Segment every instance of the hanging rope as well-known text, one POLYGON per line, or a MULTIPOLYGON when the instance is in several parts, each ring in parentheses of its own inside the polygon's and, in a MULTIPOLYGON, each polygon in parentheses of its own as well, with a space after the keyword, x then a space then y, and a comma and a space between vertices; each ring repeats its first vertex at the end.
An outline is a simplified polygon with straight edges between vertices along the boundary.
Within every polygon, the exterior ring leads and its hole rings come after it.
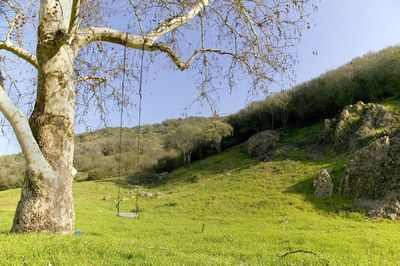
MULTIPOLYGON (((145 43, 143 43, 141 54, 140 76, 139 79, 139 105, 138 124, 137 145, 137 167, 136 172, 139 173, 140 169, 140 148, 141 130, 141 126, 142 106, 142 92, 143 76, 144 56, 144 49, 145 43)), ((138 215, 140 211, 139 206, 139 185, 138 178, 137 176, 136 183, 136 194, 135 211, 138 215)))
MULTIPOLYGON (((122 144, 123 120, 124 106, 125 94, 126 72, 127 51, 127 47, 125 44, 124 49, 124 54, 123 65, 124 63, 122 82, 121 87, 122 85, 120 112, 120 120, 119 143, 120 148, 118 168, 119 181, 121 181, 122 171, 122 166, 121 162, 122 158, 122 144)), ((136 172, 139 173, 140 169, 140 151, 141 129, 142 103, 143 96, 142 95, 143 80, 144 58, 144 54, 145 42, 143 45, 141 52, 140 72, 139 81, 139 104, 138 123, 137 146, 137 157, 136 172)), ((136 179, 135 211, 138 219, 140 210, 139 205, 139 181, 137 176, 136 179)), ((120 215, 121 189, 118 185, 118 192, 117 211, 117 215, 120 215)), ((126 43, 128 38, 128 33, 127 32, 126 43)))
MULTIPOLYGON (((124 48, 123 59, 123 68, 121 90, 121 97, 120 110, 119 139, 119 148, 118 171, 119 181, 121 181, 122 171, 121 167, 122 153, 122 134, 123 128, 122 130, 123 122, 124 103, 125 99, 125 91, 126 71, 127 51, 127 47, 125 44, 124 48)), ((118 187, 117 208, 117 215, 120 214, 121 191, 120 186, 118 186, 118 187)), ((128 33, 126 33, 126 40, 128 37, 128 33)))

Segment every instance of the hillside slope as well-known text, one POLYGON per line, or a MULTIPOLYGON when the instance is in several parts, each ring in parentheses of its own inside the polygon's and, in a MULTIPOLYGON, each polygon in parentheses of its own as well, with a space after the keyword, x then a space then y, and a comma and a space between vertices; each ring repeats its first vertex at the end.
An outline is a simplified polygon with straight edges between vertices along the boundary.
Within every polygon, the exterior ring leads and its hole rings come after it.
MULTIPOLYGON (((120 128, 105 128, 96 131, 78 134, 75 139, 75 151, 74 164, 78 172, 76 179, 81 180, 87 178, 89 173, 94 173, 98 175, 102 178, 110 176, 117 176, 119 173, 118 168, 118 164, 120 156, 119 140, 120 128)), ((140 148, 141 158, 140 171, 144 171, 158 167, 160 160, 168 160, 173 164, 182 161, 178 152, 174 150, 167 150, 164 146, 165 138, 177 128, 183 125, 194 125, 199 126, 210 120, 208 118, 194 117, 180 119, 173 119, 167 120, 160 124, 156 124, 146 125, 142 127, 141 134, 140 148)), ((21 187, 25 170, 25 163, 22 154, 15 155, 0 156, 0 190, 21 187)), ((137 170, 136 159, 137 161, 137 141, 138 127, 131 128, 123 128, 122 135, 121 168, 123 176, 135 173, 137 170)))
MULTIPOLYGON (((400 63, 400 45, 387 48, 375 53, 369 53, 361 57, 354 58, 351 62, 311 80, 298 85, 286 92, 275 94, 263 101, 254 102, 240 111, 225 118, 234 129, 234 136, 224 140, 224 147, 231 147, 245 141, 252 135, 265 129, 288 128, 300 128, 314 123, 335 115, 347 105, 352 104, 360 100, 367 102, 381 101, 389 97, 396 97, 400 95, 399 69, 400 63)), ((119 145, 119 130, 115 128, 106 128, 94 132, 81 134, 76 137, 75 165, 79 173, 77 179, 86 179, 90 171, 98 176, 118 175, 119 145)), ((177 152, 164 150, 163 144, 166 136, 182 125, 199 125, 204 122, 205 118, 168 119, 162 123, 144 126, 142 132, 141 151, 142 161, 140 170, 153 170, 160 165, 168 165, 168 170, 182 164, 177 152)), ((0 190, 21 186, 25 169, 23 157, 19 155, 0 157, 0 190)), ((123 134, 122 167, 123 174, 136 173, 137 128, 124 128, 123 134)), ((203 147, 193 156, 200 157, 207 155, 203 147)), ((156 169, 162 171, 167 169, 156 169)))
MULTIPOLYGON (((348 201, 336 195, 332 198, 323 200, 313 197, 312 184, 313 176, 322 168, 332 168, 336 184, 341 175, 347 160, 347 156, 328 153, 324 156, 312 159, 304 149, 296 148, 287 151, 271 162, 257 162, 242 152, 243 147, 239 146, 225 152, 194 163, 191 167, 181 168, 171 173, 165 182, 153 184, 145 189, 152 192, 160 192, 164 195, 160 198, 140 197, 141 215, 139 221, 115 217, 117 184, 122 187, 122 195, 128 199, 122 205, 123 210, 131 210, 134 204, 132 194, 134 187, 124 180, 111 180, 75 183, 74 190, 76 201, 77 229, 81 231, 81 236, 31 235, 8 235, 20 190, 0 191, 0 264, 69 265, 180 265, 184 264, 197 265, 361 265, 396 265, 400 259, 400 238, 399 223, 392 221, 370 221, 348 201)), ((319 133, 324 126, 317 124, 311 127, 293 131, 283 136, 283 143, 294 144, 319 133)))

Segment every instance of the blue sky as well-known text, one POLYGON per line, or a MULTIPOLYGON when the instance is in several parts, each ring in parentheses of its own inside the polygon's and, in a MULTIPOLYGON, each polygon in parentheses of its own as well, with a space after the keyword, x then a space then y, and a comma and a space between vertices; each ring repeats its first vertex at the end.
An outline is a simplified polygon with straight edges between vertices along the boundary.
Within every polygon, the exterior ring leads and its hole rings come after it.
MULTIPOLYGON (((302 39, 296 49, 300 63, 294 67, 297 84, 313 78, 327 71, 335 68, 349 61, 353 58, 371 51, 375 51, 400 43, 400 0, 322 0, 317 12, 313 15, 315 26, 305 32, 302 39), (317 55, 313 55, 313 51, 317 51, 317 55)), ((193 101, 198 94, 196 89, 195 78, 188 77, 185 72, 165 72, 151 73, 151 69, 145 76, 143 107, 143 123, 157 123, 169 118, 177 118, 186 115, 209 115, 209 107, 196 104, 189 109, 185 110, 193 101)), ((232 92, 226 91, 220 91, 220 101, 218 105, 219 113, 224 115, 236 112, 248 104, 247 88, 239 87, 232 92)), ((0 137, 0 154, 14 153, 19 152, 19 147, 13 136, 0 137)), ((133 113, 131 119, 127 119, 125 125, 130 127, 135 126, 136 117, 133 113)), ((271 90, 278 90, 278 86, 273 86, 271 90)))
MULTIPOLYGON (((315 26, 305 33, 300 43, 296 48, 300 62, 294 67, 297 77, 295 82, 299 83, 308 80, 349 61, 353 58, 364 54, 370 51, 377 51, 386 47, 400 43, 400 16, 400 1, 396 0, 322 0, 318 11, 314 15, 315 26), (318 55, 314 55, 312 51, 317 51, 318 55)), ((180 117, 186 106, 197 96, 194 82, 183 73, 178 72, 174 73, 160 73, 155 76, 148 74, 145 91, 143 119, 148 123, 159 122, 167 118, 180 117)), ((220 91, 220 97, 219 110, 222 115, 229 114, 237 111, 246 105, 248 96, 246 88, 238 88, 231 93, 227 91, 220 91)), ((200 114, 207 115, 209 110, 206 105, 202 108, 197 105, 188 112, 192 115, 200 114)), ((278 90, 278 86, 273 86, 271 90, 278 90)))

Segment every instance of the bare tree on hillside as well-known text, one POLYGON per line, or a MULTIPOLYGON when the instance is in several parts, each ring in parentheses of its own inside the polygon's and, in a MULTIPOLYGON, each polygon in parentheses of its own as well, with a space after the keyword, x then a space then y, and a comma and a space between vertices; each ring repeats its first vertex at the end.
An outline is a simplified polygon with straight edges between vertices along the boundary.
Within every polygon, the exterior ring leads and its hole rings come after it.
MULTIPOLYGON (((72 190, 72 183, 76 171, 73 166, 73 158, 76 110, 85 116, 91 108, 98 108, 100 115, 107 115, 106 103, 128 104, 114 84, 121 78, 119 74, 125 66, 117 55, 122 53, 118 46, 127 47, 131 51, 147 51, 151 56, 147 63, 170 64, 179 70, 189 69, 199 76, 199 97, 213 104, 210 95, 223 86, 219 84, 224 79, 231 88, 246 75, 251 78, 251 90, 265 90, 269 82, 274 81, 274 74, 285 72, 295 62, 290 49, 295 45, 301 35, 301 30, 308 27, 307 18, 314 7, 311 0, 143 0, 1 0, 0 5, 0 18, 2 22, 0 29, 0 68, 4 74, 5 84, 0 87, 0 110, 12 126, 27 162, 27 170, 13 225, 12 232, 60 232, 67 233, 73 231, 75 218, 72 190), (28 75, 31 71, 36 77, 28 93, 17 91, 18 80, 26 78, 14 76, 17 63, 25 62, 28 75), (34 107, 28 119, 13 99, 27 95, 26 102, 33 101, 34 107)), ((140 60, 127 61, 128 73, 134 75, 133 71, 140 60)))

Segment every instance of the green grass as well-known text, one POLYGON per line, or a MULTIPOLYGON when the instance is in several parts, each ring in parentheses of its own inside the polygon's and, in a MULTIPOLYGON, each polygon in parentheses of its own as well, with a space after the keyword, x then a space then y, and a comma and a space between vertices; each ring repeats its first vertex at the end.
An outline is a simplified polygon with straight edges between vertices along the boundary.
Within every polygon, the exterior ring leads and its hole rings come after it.
POLYGON ((380 103, 381 104, 386 107, 389 111, 398 115, 400 115, 400 99, 398 98, 389 98, 391 99, 387 99, 387 100, 380 103))
POLYGON ((284 133, 282 143, 287 144, 296 144, 305 142, 310 140, 310 135, 314 135, 319 134, 324 131, 324 124, 322 123, 316 123, 316 124, 306 127, 284 133))
MULTIPOLYGON (((166 196, 158 199, 140 197, 140 204, 142 211, 139 221, 115 217, 115 204, 118 180, 75 183, 76 215, 77 220, 76 229, 82 232, 82 236, 40 235, 16 235, 7 233, 12 223, 13 214, 19 195, 19 190, 0 191, 0 265, 108 265, 328 265, 396 265, 400 259, 400 226, 398 222, 369 220, 348 201, 336 195, 330 199, 323 200, 315 198, 312 193, 312 179, 315 173, 325 167, 333 168, 336 183, 342 173, 346 158, 330 155, 316 161, 306 160, 302 155, 296 161, 283 157, 271 162, 257 162, 243 153, 240 146, 226 152, 195 163, 190 168, 181 168, 172 173, 165 183, 148 189, 153 192, 161 192, 166 196), (308 249, 316 254, 296 253, 281 257, 285 252, 308 249), (111 200, 103 201, 103 196, 111 196, 111 200)), ((123 196, 131 199, 122 204, 124 211, 133 208, 132 188, 128 183, 121 182, 123 196)))

